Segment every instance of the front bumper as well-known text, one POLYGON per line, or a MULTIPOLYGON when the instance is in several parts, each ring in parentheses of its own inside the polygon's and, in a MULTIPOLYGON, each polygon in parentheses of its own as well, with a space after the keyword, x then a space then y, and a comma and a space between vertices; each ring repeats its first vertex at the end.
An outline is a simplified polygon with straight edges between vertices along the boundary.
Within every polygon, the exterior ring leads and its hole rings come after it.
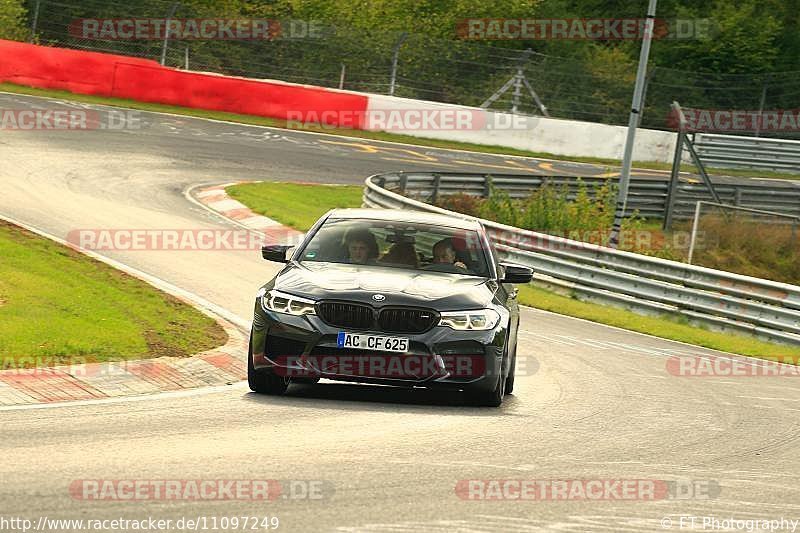
POLYGON ((507 335, 506 326, 501 323, 494 330, 480 331, 458 331, 447 327, 437 326, 422 334, 392 334, 379 331, 356 331, 330 326, 314 315, 298 316, 264 311, 257 301, 252 331, 250 356, 257 371, 266 369, 289 378, 320 378, 409 387, 425 387, 475 391, 492 391, 503 374, 503 357, 507 335), (337 347, 337 336, 340 331, 364 334, 409 338, 409 350, 405 353, 381 352, 337 347))

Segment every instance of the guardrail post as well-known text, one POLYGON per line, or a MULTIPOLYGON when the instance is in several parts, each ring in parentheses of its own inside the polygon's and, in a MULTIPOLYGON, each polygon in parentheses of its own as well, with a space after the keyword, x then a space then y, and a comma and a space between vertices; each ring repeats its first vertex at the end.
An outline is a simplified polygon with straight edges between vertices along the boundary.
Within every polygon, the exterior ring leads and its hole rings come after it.
POLYGON ((488 174, 484 176, 484 187, 483 196, 484 198, 488 198, 490 196, 492 187, 492 179, 491 175, 488 174))
POLYGON ((432 196, 430 202, 435 205, 438 199, 441 177, 439 173, 433 173, 433 191, 432 196))
POLYGON ((671 229, 673 219, 675 202, 677 198, 679 183, 679 178, 685 133, 680 129, 677 134, 675 151, 674 155, 670 181, 669 183, 665 205, 664 219, 662 229, 667 230, 671 229))
POLYGON ((408 176, 404 173, 400 172, 399 188, 400 194, 405 195, 406 191, 408 176))
POLYGON ((737 185, 734 190, 734 204, 735 206, 739 206, 741 205, 742 195, 742 191, 737 185))

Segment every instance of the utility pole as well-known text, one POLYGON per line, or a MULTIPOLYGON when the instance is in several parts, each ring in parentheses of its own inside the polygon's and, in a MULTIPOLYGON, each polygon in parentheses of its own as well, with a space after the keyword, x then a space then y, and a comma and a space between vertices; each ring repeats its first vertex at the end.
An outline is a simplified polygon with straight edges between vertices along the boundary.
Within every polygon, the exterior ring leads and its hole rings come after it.
POLYGON ((618 248, 622 222, 627 205, 627 199, 630 181, 630 176, 635 135, 639 120, 639 116, 641 112, 650 46, 652 39, 657 0, 649 0, 649 4, 639 61, 629 122, 620 178, 614 221, 608 245, 612 248, 618 248))
POLYGON ((394 95, 396 86, 396 79, 398 64, 399 56, 399 52, 402 45, 408 36, 408 32, 403 32, 400 36, 394 47, 393 52, 392 67, 391 74, 389 91, 389 95, 394 95))
POLYGON ((31 30, 29 39, 29 43, 33 43, 35 39, 38 25, 38 21, 40 8, 40 0, 36 0, 34 11, 34 15, 32 21, 31 30))
POLYGON ((167 49, 170 33, 171 20, 175 13, 179 5, 179 2, 174 2, 171 6, 166 17, 165 33, 162 48, 160 63, 163 67, 165 63, 167 49))
POLYGON ((759 106, 759 116, 758 121, 756 125, 755 132, 755 137, 759 137, 761 128, 761 124, 763 120, 763 114, 764 108, 767 89, 766 83, 762 84, 762 89, 759 106))

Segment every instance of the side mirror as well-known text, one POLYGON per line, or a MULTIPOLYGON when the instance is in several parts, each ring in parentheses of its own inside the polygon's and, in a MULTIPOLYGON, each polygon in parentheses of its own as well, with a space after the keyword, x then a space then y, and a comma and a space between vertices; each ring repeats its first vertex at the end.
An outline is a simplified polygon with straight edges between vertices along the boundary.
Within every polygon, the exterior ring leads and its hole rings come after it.
POLYGON ((520 284, 528 283, 532 280, 533 272, 531 268, 525 266, 509 263, 500 263, 505 272, 503 277, 500 281, 501 283, 520 284))
POLYGON ((289 261, 287 251, 294 248, 293 246, 285 245, 266 245, 261 247, 262 256, 265 260, 282 263, 286 263, 289 261))

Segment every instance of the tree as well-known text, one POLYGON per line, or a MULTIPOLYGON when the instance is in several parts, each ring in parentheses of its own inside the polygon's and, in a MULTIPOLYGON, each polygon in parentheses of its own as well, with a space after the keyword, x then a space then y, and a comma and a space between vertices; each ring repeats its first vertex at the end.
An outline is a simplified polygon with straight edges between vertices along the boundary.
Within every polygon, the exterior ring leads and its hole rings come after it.
POLYGON ((24 0, 0 0, 0 39, 15 40, 24 40, 29 36, 29 31, 26 26, 26 10, 22 3, 24 0))

